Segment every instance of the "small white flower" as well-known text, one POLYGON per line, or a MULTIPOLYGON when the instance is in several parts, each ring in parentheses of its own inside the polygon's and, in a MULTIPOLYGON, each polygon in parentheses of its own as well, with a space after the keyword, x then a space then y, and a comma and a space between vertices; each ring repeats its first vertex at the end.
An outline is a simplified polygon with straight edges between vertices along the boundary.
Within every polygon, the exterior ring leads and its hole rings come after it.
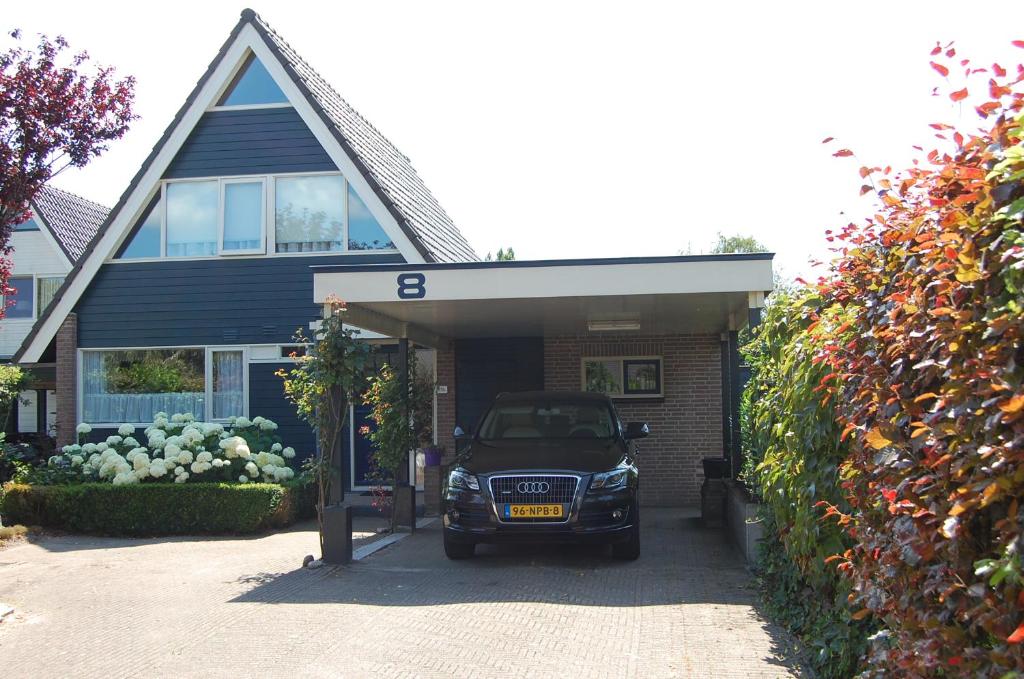
POLYGON ((175 483, 184 483, 188 479, 189 475, 186 471, 181 474, 177 475, 174 479, 175 483))
POLYGON ((168 472, 163 460, 159 459, 155 459, 150 463, 149 470, 150 475, 155 478, 163 476, 168 472))
POLYGON ((71 458, 71 463, 73 467, 77 467, 82 465, 85 461, 81 455, 73 455, 71 458))
POLYGON ((121 444, 123 439, 119 436, 114 435, 107 437, 106 442, 109 446, 115 446, 121 444))
POLYGON ((199 462, 205 463, 209 463, 213 461, 213 456, 210 452, 202 451, 197 454, 196 459, 199 462))
POLYGON ((248 462, 245 466, 245 470, 249 473, 250 476, 257 476, 259 472, 257 465, 252 462, 248 462))
POLYGON ((266 419, 261 416, 257 416, 252 419, 252 424, 258 426, 260 426, 265 420, 266 419))
POLYGON ((118 429, 118 434, 124 437, 130 436, 135 433, 136 429, 133 425, 125 423, 120 425, 118 429))
POLYGON ((78 434, 87 434, 91 432, 93 428, 89 424, 85 423, 81 423, 77 425, 76 430, 78 434))
POLYGON ((139 442, 135 438, 131 437, 126 437, 123 441, 124 446, 139 447, 139 442))
POLYGON ((284 458, 289 459, 294 458, 296 454, 294 448, 290 447, 286 447, 282 452, 284 458))
POLYGON ((96 444, 96 450, 100 452, 102 452, 106 451, 109 447, 109 446, 106 442, 102 442, 98 444, 96 444))
POLYGON ((150 459, 145 453, 141 453, 136 455, 132 461, 133 468, 138 471, 144 468, 147 469, 150 467, 150 459))
POLYGON ((185 422, 183 414, 176 413, 171 416, 170 421, 173 423, 180 423, 185 422))
POLYGON ((247 428, 252 426, 252 422, 244 417, 239 417, 235 419, 233 424, 235 428, 247 428))
POLYGON ((192 453, 187 450, 180 453, 177 458, 179 464, 184 465, 192 463, 194 458, 192 453))
POLYGON ((82 446, 82 451, 88 454, 92 454, 98 451, 97 444, 93 443, 87 443, 82 446))
POLYGON ((113 480, 114 485, 130 484, 137 483, 139 479, 133 474, 131 470, 123 471, 117 473, 113 480))
POLYGON ((247 476, 243 474, 238 477, 238 481, 241 483, 247 483, 249 480, 247 476))
POLYGON ((181 466, 177 466, 174 470, 175 475, 180 475, 185 473, 185 469, 181 466))
POLYGON ((182 450, 177 444, 168 442, 163 446, 164 457, 168 459, 177 458, 181 454, 182 450))
POLYGON ((271 452, 277 453, 282 451, 282 444, 278 442, 279 443, 274 443, 271 447, 271 452))
POLYGON ((264 420, 259 426, 262 431, 273 431, 277 429, 278 425, 274 422, 270 420, 264 420))

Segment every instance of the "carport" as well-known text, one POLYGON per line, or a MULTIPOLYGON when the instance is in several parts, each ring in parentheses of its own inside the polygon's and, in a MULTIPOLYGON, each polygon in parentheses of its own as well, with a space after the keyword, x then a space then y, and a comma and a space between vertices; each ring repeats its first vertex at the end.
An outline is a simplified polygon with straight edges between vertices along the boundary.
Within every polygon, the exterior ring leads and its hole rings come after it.
POLYGON ((624 419, 648 421, 653 435, 643 445, 640 461, 643 470, 642 501, 648 505, 697 505, 703 476, 701 458, 726 455, 739 467, 740 443, 738 422, 740 375, 737 334, 747 323, 756 322, 773 281, 771 253, 571 260, 330 266, 314 267, 314 300, 320 305, 335 297, 346 302, 348 323, 400 341, 402 354, 412 345, 435 349, 437 389, 435 411, 437 444, 454 452, 453 430, 457 424, 468 431, 497 392, 537 389, 600 390, 610 393, 624 419))

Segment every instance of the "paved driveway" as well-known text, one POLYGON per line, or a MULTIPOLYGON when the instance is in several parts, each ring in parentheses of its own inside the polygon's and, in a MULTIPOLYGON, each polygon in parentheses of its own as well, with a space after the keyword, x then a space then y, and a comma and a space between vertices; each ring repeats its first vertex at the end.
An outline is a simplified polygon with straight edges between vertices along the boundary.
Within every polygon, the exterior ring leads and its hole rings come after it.
POLYGON ((470 562, 449 562, 443 557, 437 523, 349 567, 311 571, 298 568, 302 555, 316 551, 316 533, 306 529, 247 539, 128 540, 53 536, 0 551, 0 597, 19 611, 0 625, 0 673, 5 677, 368 677, 753 677, 794 676, 782 657, 789 638, 764 621, 753 608, 755 592, 738 556, 717 532, 703 530, 677 510, 645 511, 644 555, 635 563, 617 563, 601 550, 506 548, 485 548, 470 562))

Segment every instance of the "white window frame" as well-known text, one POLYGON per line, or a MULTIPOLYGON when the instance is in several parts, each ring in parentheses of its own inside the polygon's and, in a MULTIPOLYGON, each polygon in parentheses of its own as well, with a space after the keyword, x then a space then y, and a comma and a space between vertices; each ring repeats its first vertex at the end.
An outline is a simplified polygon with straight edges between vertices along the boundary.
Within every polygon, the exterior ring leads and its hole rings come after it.
MULTIPOLYGON (((358 256, 392 255, 402 253, 397 246, 388 249, 356 250, 349 249, 349 189, 350 183, 343 173, 336 171, 316 171, 310 172, 198 177, 190 178, 161 180, 159 190, 160 202, 157 208, 160 220, 160 257, 116 258, 116 253, 122 250, 132 232, 128 231, 106 262, 115 264, 164 261, 181 261, 214 260, 228 258, 287 257, 315 257, 345 255, 358 256), (220 194, 218 201, 218 254, 188 257, 182 256, 167 256, 167 187, 171 184, 190 182, 214 182, 220 183, 235 182, 241 183, 263 181, 263 249, 250 251, 222 251, 224 199, 223 188, 219 188, 220 194), (276 179, 311 177, 316 176, 340 176, 343 180, 343 250, 281 253, 276 252, 276 179)), ((151 197, 132 221, 133 227, 138 224, 150 202, 151 197)), ((385 236, 390 236, 381 224, 385 236)))
MULTIPOLYGON (((238 416, 249 417, 249 356, 248 345, 176 345, 168 346, 91 347, 78 349, 76 353, 77 367, 84 365, 84 353, 95 352, 164 350, 189 349, 204 350, 204 410, 202 420, 208 422, 226 422, 226 419, 212 420, 212 353, 218 351, 242 352, 243 390, 242 412, 238 416)), ((84 404, 84 377, 82 369, 76 369, 76 422, 83 422, 84 404)), ((88 422, 92 427, 100 429, 115 429, 126 422, 88 422)), ((127 422, 137 427, 146 427, 153 422, 127 422)))
MULTIPOLYGON (((256 59, 260 58, 250 49, 244 52, 242 57, 234 67, 223 85, 212 100, 213 104, 209 107, 208 111, 234 111, 281 108, 294 108, 290 101, 274 103, 233 105, 221 105, 217 104, 224 96, 229 88, 234 84, 236 77, 248 60, 250 54, 256 59)), ((278 85, 287 100, 287 97, 282 88, 278 85)))
POLYGON ((218 254, 222 256, 233 256, 251 254, 265 254, 267 245, 267 202, 266 198, 267 182, 264 176, 250 178, 238 177, 220 179, 219 185, 218 232, 218 254), (261 247, 243 250, 224 250, 224 232, 226 212, 226 187, 233 184, 259 184, 261 192, 260 211, 260 234, 258 240, 261 244, 261 247))
MULTIPOLYGON (((620 367, 621 381, 621 393, 607 394, 612 400, 625 399, 655 399, 664 397, 665 387, 665 362, 663 356, 655 355, 638 356, 630 355, 616 355, 612 356, 585 356, 580 358, 580 379, 581 391, 587 391, 586 366, 587 362, 598 362, 617 361, 620 367), (657 360, 659 368, 658 383, 660 388, 658 393, 632 394, 623 393, 626 386, 625 361, 650 361, 657 360)), ((604 393, 602 392, 590 392, 594 393, 604 393)))

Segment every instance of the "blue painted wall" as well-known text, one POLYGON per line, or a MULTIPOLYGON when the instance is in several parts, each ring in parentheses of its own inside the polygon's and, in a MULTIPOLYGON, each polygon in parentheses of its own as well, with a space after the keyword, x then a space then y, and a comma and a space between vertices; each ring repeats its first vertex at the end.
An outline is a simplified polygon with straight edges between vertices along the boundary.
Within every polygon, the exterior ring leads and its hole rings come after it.
POLYGON ((456 383, 456 422, 468 432, 470 427, 476 428, 479 419, 490 405, 498 393, 535 390, 542 390, 544 386, 544 344, 542 338, 508 338, 504 339, 475 339, 459 340, 455 342, 456 383))
POLYGON ((311 456, 315 451, 315 442, 312 429, 296 415, 295 406, 286 399, 283 392, 282 379, 274 374, 278 369, 291 367, 291 363, 251 363, 249 369, 249 409, 250 417, 262 416, 268 418, 278 424, 277 434, 281 439, 283 445, 295 448, 297 455, 293 465, 297 466, 297 461, 311 456))
POLYGON ((165 173, 164 179, 272 173, 323 171, 337 171, 336 167, 294 108, 272 108, 240 111, 214 111, 205 113, 165 173))
POLYGON ((308 324, 320 317, 320 310, 313 302, 313 265, 353 263, 400 263, 405 260, 398 254, 362 255, 280 256, 240 259, 225 258, 202 260, 167 259, 162 261, 109 263, 102 266, 74 309, 78 314, 79 348, 272 343, 289 342, 299 326, 308 331, 308 324))

